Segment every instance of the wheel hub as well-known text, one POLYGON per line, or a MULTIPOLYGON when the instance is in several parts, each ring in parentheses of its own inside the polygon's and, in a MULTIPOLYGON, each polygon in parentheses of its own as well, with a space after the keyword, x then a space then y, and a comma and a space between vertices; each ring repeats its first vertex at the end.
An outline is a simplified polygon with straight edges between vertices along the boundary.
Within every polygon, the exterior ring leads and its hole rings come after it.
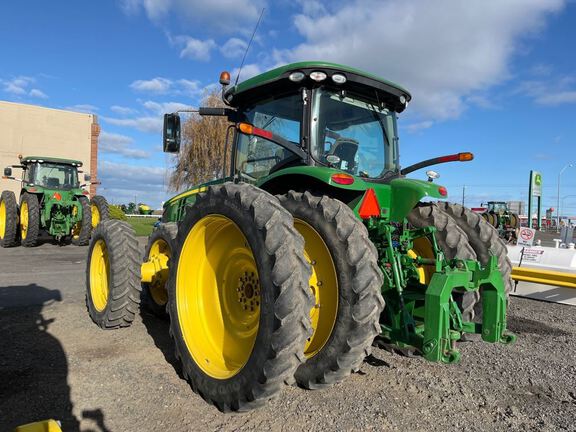
POLYGON ((260 297, 260 286, 259 281, 254 272, 248 272, 246 271, 240 278, 238 282, 238 286, 237 290, 238 300, 242 307, 246 311, 253 312, 258 310, 260 302, 259 295, 260 297))

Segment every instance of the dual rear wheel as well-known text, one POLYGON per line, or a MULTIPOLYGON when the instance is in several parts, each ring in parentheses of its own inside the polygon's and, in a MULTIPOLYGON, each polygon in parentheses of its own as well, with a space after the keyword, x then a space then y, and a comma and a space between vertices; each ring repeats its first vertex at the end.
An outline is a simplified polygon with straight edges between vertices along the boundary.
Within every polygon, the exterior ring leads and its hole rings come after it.
MULTIPOLYGON (((375 250, 363 225, 344 204, 326 197, 321 198, 292 192, 278 199, 250 185, 227 183, 210 188, 198 196, 180 224, 168 256, 167 307, 177 356, 194 391, 223 411, 247 410, 258 406, 277 395, 283 384, 297 382, 306 388, 320 388, 340 381, 359 367, 379 329, 378 319, 384 304, 379 292, 382 281, 375 250)), ((159 234, 150 240, 143 271, 150 262, 167 254, 159 234)), ((103 327, 112 327, 97 314, 98 310, 90 305, 97 298, 91 287, 101 278, 87 279, 89 309, 93 319, 103 327)), ((100 255, 97 239, 104 240, 108 253, 108 280, 112 281, 113 268, 110 248, 118 248, 100 235, 92 241, 90 251, 100 255)), ((101 284, 101 291, 109 290, 108 298, 114 298, 114 292, 134 292, 127 280, 125 287, 101 284)), ((144 288, 153 299, 154 286, 149 282, 144 288)), ((87 273, 101 261, 89 259, 87 273)), ((127 311, 124 322, 134 318, 127 311)), ((112 311, 105 306, 100 305, 100 311, 112 311)))

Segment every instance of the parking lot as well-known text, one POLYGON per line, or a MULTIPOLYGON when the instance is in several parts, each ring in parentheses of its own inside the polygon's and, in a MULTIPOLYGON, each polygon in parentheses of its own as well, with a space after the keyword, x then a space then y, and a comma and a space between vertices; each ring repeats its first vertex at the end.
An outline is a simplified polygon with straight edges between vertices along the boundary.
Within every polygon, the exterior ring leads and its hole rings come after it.
POLYGON ((195 394, 181 377, 180 368, 173 355, 167 323, 142 312, 131 328, 104 332, 91 322, 84 303, 84 262, 87 248, 46 243, 36 248, 0 249, 0 336, 2 343, 0 362, 0 431, 10 430, 16 425, 46 418, 62 420, 64 431, 227 430, 483 430, 575 430, 576 404, 576 310, 570 306, 513 298, 508 327, 519 336, 514 346, 493 345, 473 341, 460 344, 463 360, 457 365, 431 364, 419 358, 406 358, 375 348, 360 370, 343 383, 327 390, 308 391, 288 386, 277 399, 262 409, 245 414, 222 414, 195 394))

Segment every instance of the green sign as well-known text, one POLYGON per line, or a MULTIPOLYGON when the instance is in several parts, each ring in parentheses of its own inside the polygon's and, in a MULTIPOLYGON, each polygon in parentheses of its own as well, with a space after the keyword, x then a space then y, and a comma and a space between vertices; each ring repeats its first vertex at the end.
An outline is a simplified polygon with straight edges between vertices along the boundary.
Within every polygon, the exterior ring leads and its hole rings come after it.
POLYGON ((536 171, 531 171, 531 192, 533 196, 536 196, 541 197, 542 195, 542 174, 536 171))

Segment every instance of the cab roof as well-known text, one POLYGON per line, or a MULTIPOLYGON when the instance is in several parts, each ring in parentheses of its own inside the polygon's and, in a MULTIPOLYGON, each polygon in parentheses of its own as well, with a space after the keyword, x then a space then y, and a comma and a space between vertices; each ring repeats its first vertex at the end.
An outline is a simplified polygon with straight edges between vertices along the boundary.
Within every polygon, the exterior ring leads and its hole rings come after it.
POLYGON ((79 167, 83 165, 81 161, 69 159, 51 157, 39 156, 29 156, 21 158, 20 162, 24 165, 39 162, 46 162, 51 163, 71 165, 79 167))
POLYGON ((376 98, 385 104, 389 108, 397 112, 403 111, 411 99, 410 93, 399 85, 372 74, 347 66, 333 63, 318 61, 307 61, 288 64, 268 71, 244 81, 236 85, 228 87, 224 94, 225 100, 232 106, 239 106, 272 94, 281 93, 292 88, 297 89, 302 87, 325 85, 340 88, 372 98, 376 98), (325 72, 327 78, 322 81, 316 82, 310 78, 310 72, 325 72), (301 81, 293 82, 288 77, 294 72, 301 72, 305 75, 301 81), (332 78, 334 74, 344 75, 346 82, 342 84, 336 84, 332 78))

